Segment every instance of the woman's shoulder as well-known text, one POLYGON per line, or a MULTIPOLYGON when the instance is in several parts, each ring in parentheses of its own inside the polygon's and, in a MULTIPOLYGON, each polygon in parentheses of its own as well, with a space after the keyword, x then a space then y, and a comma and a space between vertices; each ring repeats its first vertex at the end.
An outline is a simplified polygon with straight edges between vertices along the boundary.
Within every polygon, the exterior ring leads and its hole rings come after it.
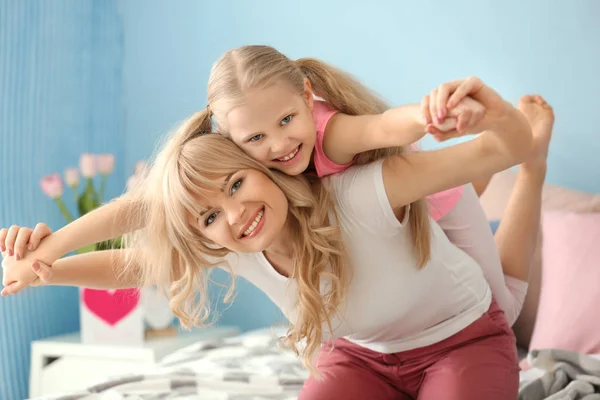
POLYGON ((328 188, 333 198, 335 207, 342 225, 359 226, 371 232, 384 233, 396 231, 403 226, 397 219, 389 202, 383 180, 383 159, 364 165, 355 165, 342 172, 324 178, 328 188))

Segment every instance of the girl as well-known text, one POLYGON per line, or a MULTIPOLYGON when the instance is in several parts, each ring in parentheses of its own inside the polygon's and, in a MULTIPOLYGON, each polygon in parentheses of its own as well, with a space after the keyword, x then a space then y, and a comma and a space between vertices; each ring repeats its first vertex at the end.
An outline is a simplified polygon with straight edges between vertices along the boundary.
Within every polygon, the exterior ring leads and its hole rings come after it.
MULTIPOLYGON (((459 135, 470 122, 481 117, 482 109, 459 92, 449 99, 448 85, 443 85, 424 98, 421 105, 410 105, 390 109, 378 98, 348 75, 319 61, 311 59, 291 60, 273 48, 266 46, 245 46, 226 53, 213 67, 208 84, 208 105, 200 120, 204 130, 212 131, 211 118, 215 120, 217 130, 222 131, 249 155, 266 166, 293 176, 313 168, 320 177, 342 171, 355 161, 360 164, 400 151, 402 147, 414 143, 428 130, 445 139, 459 135), (313 100, 314 94, 327 102, 313 100), (391 149, 375 150, 391 146, 397 146, 391 149)), ((496 299, 512 325, 519 313, 526 293, 530 262, 537 234, 539 207, 520 208, 521 219, 517 228, 505 223, 512 232, 508 240, 499 240, 497 249, 485 218, 471 187, 451 189, 429 198, 429 212, 454 242, 476 260, 482 267, 496 299), (503 276, 502 267, 508 274, 503 276)), ((416 246, 428 248, 428 209, 424 201, 418 200, 411 206, 414 216, 410 220, 416 246)), ((119 225, 134 206, 117 202, 94 212, 83 221, 96 218, 119 225)), ((42 260, 50 264, 67 250, 54 247, 50 241, 42 250, 42 260)), ((135 227, 114 226, 112 232, 125 232, 135 227)), ((31 274, 29 281, 36 277, 31 274)))
MULTIPOLYGON (((138 206, 132 225, 145 226, 133 238, 132 249, 97 252, 57 261, 52 269, 54 283, 92 285, 97 279, 107 286, 153 284, 164 286, 171 296, 171 304, 184 324, 207 319, 206 276, 211 266, 225 266, 265 291, 289 318, 291 326, 287 339, 301 352, 308 367, 323 340, 336 340, 327 344, 318 360, 322 382, 311 376, 300 395, 304 399, 412 399, 515 399, 518 387, 518 371, 514 338, 500 310, 493 304, 491 292, 477 263, 450 243, 436 223, 431 224, 430 248, 415 247, 409 222, 413 215, 410 205, 424 195, 487 176, 523 161, 531 149, 531 131, 524 117, 486 86, 466 91, 486 108, 484 119, 466 126, 466 132, 485 131, 474 140, 437 151, 393 156, 366 166, 356 166, 326 179, 323 186, 315 179, 312 186, 304 179, 272 171, 245 155, 231 142, 216 134, 203 134, 202 115, 189 120, 159 154, 145 185, 126 196, 138 206), (123 280, 117 280, 106 265, 120 258, 123 280), (428 260, 420 269, 419 260, 428 260)), ((5 267, 13 270, 20 263, 8 256, 5 267)), ((464 90, 470 83, 457 82, 451 92, 464 90)))

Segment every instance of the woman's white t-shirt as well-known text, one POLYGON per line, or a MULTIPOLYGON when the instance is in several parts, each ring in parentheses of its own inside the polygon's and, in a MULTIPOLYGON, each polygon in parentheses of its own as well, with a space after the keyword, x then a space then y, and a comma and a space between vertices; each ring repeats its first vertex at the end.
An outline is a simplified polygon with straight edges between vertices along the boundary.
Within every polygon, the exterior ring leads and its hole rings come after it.
MULTIPOLYGON (((491 304, 491 291, 479 265, 464 252, 452 244, 438 225, 431 219, 431 260, 422 268, 418 270, 408 223, 409 212, 405 213, 404 221, 398 222, 389 203, 383 182, 382 169, 383 161, 355 167, 324 179, 335 202, 340 225, 350 257, 351 279, 347 297, 332 322, 333 331, 325 339, 342 337, 364 347, 383 353, 394 353, 430 345, 447 338, 460 331, 484 314, 491 304)), ((296 310, 297 288, 296 282, 281 275, 273 268, 262 253, 243 253, 227 257, 233 273, 248 280, 271 298, 293 324, 297 316, 296 310)), ((327 291, 327 282, 322 282, 322 290, 327 291)))

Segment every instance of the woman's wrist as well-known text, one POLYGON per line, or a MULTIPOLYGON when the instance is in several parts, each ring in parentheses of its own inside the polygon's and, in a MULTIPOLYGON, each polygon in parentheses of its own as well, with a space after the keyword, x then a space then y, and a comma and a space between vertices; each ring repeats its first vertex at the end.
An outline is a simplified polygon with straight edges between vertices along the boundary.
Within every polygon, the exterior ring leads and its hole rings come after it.
POLYGON ((66 254, 75 249, 69 249, 68 241, 65 242, 63 232, 60 230, 44 238, 41 242, 38 248, 34 251, 28 254, 28 258, 34 258, 48 265, 51 265, 66 254))

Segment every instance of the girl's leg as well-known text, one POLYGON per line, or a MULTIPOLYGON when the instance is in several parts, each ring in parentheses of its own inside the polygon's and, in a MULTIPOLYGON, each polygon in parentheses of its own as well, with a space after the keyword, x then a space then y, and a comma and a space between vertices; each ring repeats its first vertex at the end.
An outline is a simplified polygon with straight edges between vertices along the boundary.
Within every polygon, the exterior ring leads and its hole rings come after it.
POLYGON ((519 175, 496 235, 492 236, 487 219, 472 186, 467 184, 458 203, 446 214, 437 221, 452 243, 463 250, 477 261, 481 266, 498 304, 505 312, 510 326, 514 323, 521 311, 527 290, 527 283, 539 236, 542 188, 545 177, 547 154, 554 120, 552 109, 538 96, 525 96, 520 100, 519 108, 530 122, 534 134, 535 148, 531 158, 519 167, 519 175))
POLYGON ((514 336, 501 311, 497 305, 493 303, 491 310, 460 333, 464 340, 461 344, 453 348, 426 370, 418 395, 418 400, 435 400, 439 399, 452 400, 501 400, 516 399, 518 395, 519 377, 519 371, 514 336))
POLYGON ((534 142, 534 150, 532 156, 525 162, 519 166, 519 170, 514 188, 495 236, 504 274, 526 282, 529 278, 533 258, 540 231, 542 187, 545 179, 548 151, 551 138, 554 120, 553 110, 544 100, 541 96, 523 96, 519 103, 519 109, 529 121, 533 132, 534 142))

